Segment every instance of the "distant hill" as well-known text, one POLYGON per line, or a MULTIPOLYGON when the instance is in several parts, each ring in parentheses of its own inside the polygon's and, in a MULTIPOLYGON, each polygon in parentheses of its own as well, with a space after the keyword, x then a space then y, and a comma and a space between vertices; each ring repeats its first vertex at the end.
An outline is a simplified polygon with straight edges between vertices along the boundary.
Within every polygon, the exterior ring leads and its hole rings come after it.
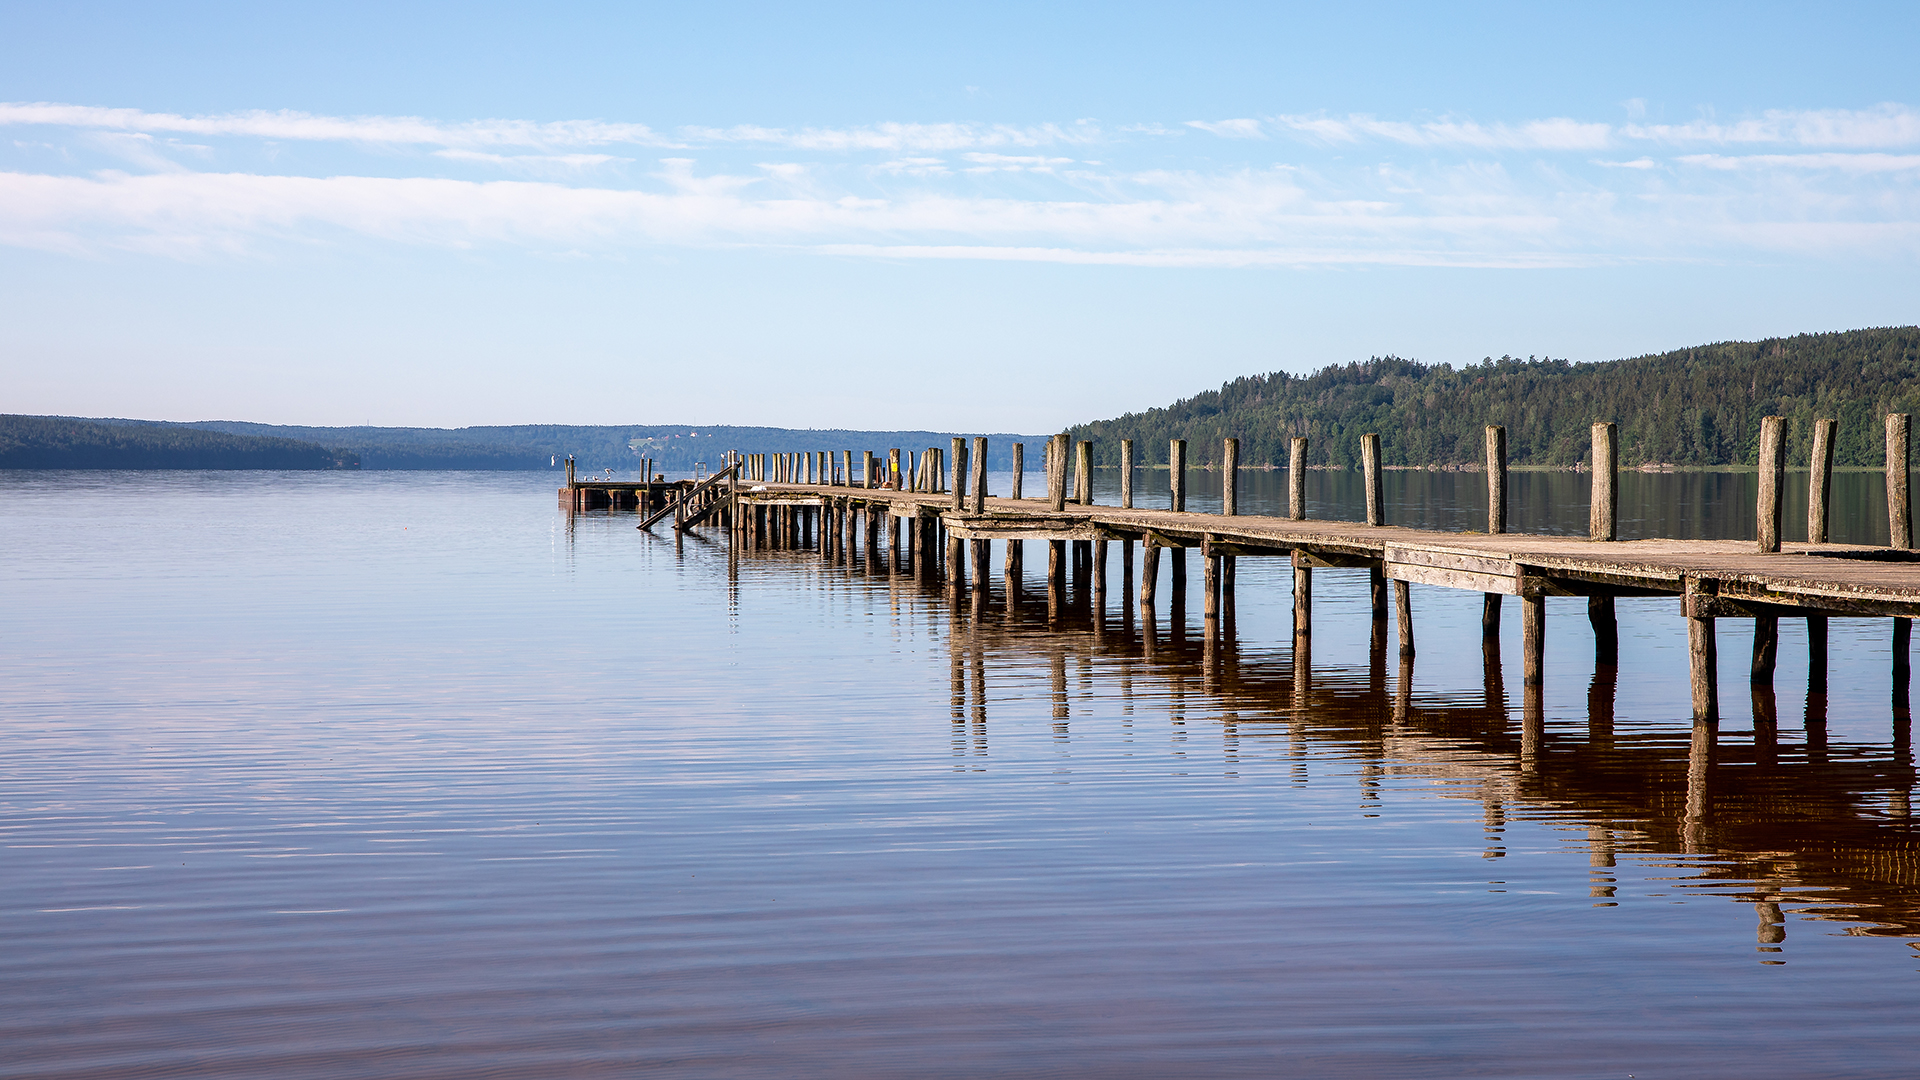
MULTIPOLYGON (((229 421, 170 423, 136 420, 14 416, 0 418, 0 468, 359 468, 373 470, 547 470, 571 453, 583 474, 609 468, 629 473, 644 456, 653 458, 659 470, 689 472, 697 462, 716 465, 728 449, 751 453, 825 451, 947 448, 953 435, 945 432, 820 430, 755 427, 517 425, 450 429, 390 427, 300 427, 229 421)), ((1036 456, 1045 436, 991 434, 989 465, 1008 468, 1012 442, 1027 441, 1036 456)))
POLYGON ((185 425, 135 421, 100 421, 58 417, 0 415, 0 469, 108 469, 319 470, 359 468, 353 453, 339 451, 311 442, 279 437, 260 437, 205 430, 185 425))
MULTIPOLYGON (((812 451, 922 450, 933 445, 945 450, 956 433, 970 439, 976 433, 791 429, 762 427, 675 425, 522 425, 455 428, 311 427, 278 426, 231 421, 204 421, 190 426, 238 434, 274 436, 314 441, 351 450, 368 470, 468 469, 473 470, 544 470, 571 453, 583 474, 610 467, 620 472, 634 469, 641 457, 652 457, 660 471, 690 472, 698 461, 715 466, 728 449, 749 453, 788 453, 812 451)), ((990 467, 1008 467, 1011 442, 1025 441, 1036 449, 1046 437, 988 433, 990 467)))
POLYGON ((1920 411, 1920 327, 1907 326, 1714 344, 1618 361, 1576 364, 1563 360, 1501 357, 1458 369, 1388 356, 1298 376, 1283 372, 1244 377, 1169 406, 1073 427, 1072 438, 1094 440, 1097 461, 1117 465, 1120 439, 1133 438, 1141 464, 1165 464, 1171 438, 1188 438, 1190 460, 1203 464, 1219 461, 1223 437, 1240 437, 1243 464, 1285 466, 1291 436, 1308 436, 1310 464, 1358 467, 1360 435, 1374 431, 1381 436, 1384 465, 1466 464, 1483 460, 1483 425, 1507 427, 1510 460, 1521 465, 1569 466, 1590 456, 1590 424, 1610 420, 1619 423, 1622 464, 1706 465, 1754 464, 1760 418, 1777 414, 1789 418, 1789 462, 1806 464, 1814 419, 1838 419, 1837 464, 1879 466, 1884 458, 1883 414, 1920 411))

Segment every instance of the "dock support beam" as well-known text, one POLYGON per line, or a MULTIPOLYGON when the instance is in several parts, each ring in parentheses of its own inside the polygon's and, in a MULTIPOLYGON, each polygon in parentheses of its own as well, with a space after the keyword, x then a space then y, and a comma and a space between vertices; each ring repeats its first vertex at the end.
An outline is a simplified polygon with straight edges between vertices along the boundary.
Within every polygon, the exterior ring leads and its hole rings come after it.
POLYGON ((1686 593, 1683 600, 1688 629, 1690 687, 1694 722, 1718 722, 1717 671, 1717 651, 1714 618, 1695 616, 1695 598, 1700 595, 1697 579, 1689 578, 1685 582, 1686 593))
POLYGON ((1410 598, 1410 584, 1403 580, 1394 580, 1393 585, 1397 614, 1398 654, 1404 663, 1410 663, 1415 654, 1415 643, 1410 598))
POLYGON ((1301 554, 1297 552, 1292 556, 1293 578, 1293 634, 1296 651, 1311 635, 1312 569, 1301 554))
POLYGON ((1523 687, 1530 688, 1539 687, 1543 681, 1545 630, 1545 597, 1541 595, 1521 596, 1523 637, 1523 687))

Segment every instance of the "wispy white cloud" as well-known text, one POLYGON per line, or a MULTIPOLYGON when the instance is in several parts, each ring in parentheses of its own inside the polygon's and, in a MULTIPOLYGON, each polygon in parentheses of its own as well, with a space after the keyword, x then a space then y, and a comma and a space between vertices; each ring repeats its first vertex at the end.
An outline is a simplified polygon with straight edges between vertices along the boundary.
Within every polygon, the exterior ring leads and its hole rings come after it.
POLYGON ((1595 150, 1609 146, 1611 131, 1609 124, 1558 118, 1528 121, 1516 124, 1482 124, 1470 121, 1444 120, 1419 123, 1381 119, 1361 113, 1343 117, 1284 115, 1271 118, 1271 123, 1311 140, 1329 144, 1347 144, 1375 140, 1422 147, 1461 147, 1482 149, 1595 150))
POLYGON ((1726 121, 1710 118, 1679 124, 1628 124, 1619 129, 1622 137, 1676 145, 1721 144, 1768 144, 1814 148, 1890 148, 1920 144, 1920 112, 1906 105, 1888 103, 1862 110, 1769 110, 1755 117, 1726 121))
POLYGON ((1683 164, 1723 171, 1762 169, 1819 170, 1861 174, 1911 172, 1920 170, 1920 155, 1898 155, 1882 153, 1828 153, 1750 155, 1728 156, 1712 154, 1683 155, 1673 160, 1683 164))
POLYGON ((1029 126, 952 123, 885 123, 855 128, 808 128, 793 130, 746 125, 724 128, 681 127, 678 134, 689 143, 739 143, 775 145, 800 149, 833 151, 948 152, 974 149, 1086 144, 1102 138, 1099 127, 1085 121, 1072 124, 1046 124, 1029 126))
POLYGON ((1239 118, 1211 122, 1194 120, 1185 122, 1187 126, 1208 132, 1221 137, 1257 139, 1266 137, 1259 121, 1255 119, 1239 118))
POLYGON ((559 175, 592 169, 617 161, 627 160, 612 155, 579 153, 565 154, 512 154, 506 155, 463 149, 441 149, 433 152, 434 156, 447 160, 470 164, 491 166, 505 171, 531 175, 559 175))
POLYGON ((72 128, 141 133, 179 133, 210 137, 246 137, 255 139, 433 146, 454 148, 519 147, 532 149, 613 145, 674 146, 645 125, 596 121, 539 122, 516 120, 479 120, 450 124, 414 117, 330 117, 290 111, 252 111, 202 116, 187 116, 130 109, 46 103, 0 103, 0 125, 46 125, 72 128))

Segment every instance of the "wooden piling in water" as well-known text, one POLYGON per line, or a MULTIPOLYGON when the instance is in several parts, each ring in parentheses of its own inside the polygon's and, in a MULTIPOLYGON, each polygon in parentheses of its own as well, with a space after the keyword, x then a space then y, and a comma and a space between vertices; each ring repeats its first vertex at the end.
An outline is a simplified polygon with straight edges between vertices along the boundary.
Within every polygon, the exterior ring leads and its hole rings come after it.
POLYGON ((1690 689, 1695 722, 1718 721, 1717 671, 1717 650, 1714 617, 1699 614, 1704 601, 1699 580, 1688 576, 1684 584, 1683 608, 1688 624, 1690 689))
POLYGON ((1536 594, 1521 596, 1523 640, 1523 686, 1536 687, 1541 685, 1543 677, 1545 633, 1545 596, 1536 594))
POLYGON ((1830 505, 1835 436, 1838 422, 1832 419, 1821 419, 1814 422, 1813 445, 1811 450, 1807 518, 1807 537, 1809 543, 1827 543, 1829 534, 1830 505))
POLYGON ((1311 634, 1311 592, 1312 570, 1303 553, 1297 551, 1291 556, 1293 589, 1293 634, 1296 650, 1311 634))
POLYGON ((1091 505, 1093 501, 1091 475, 1091 460, 1092 442, 1083 440, 1077 443, 1075 463, 1075 501, 1083 505, 1091 505))
POLYGON ((1139 591, 1139 602, 1143 607, 1152 608, 1156 598, 1159 556, 1160 548, 1149 541, 1143 541, 1141 579, 1139 591))
POLYGON ((884 486, 889 486, 895 490, 905 490, 905 475, 902 470, 902 451, 898 448, 889 448, 887 458, 887 473, 884 486))
POLYGON ((1017 442, 1011 445, 1011 463, 1012 477, 1010 487, 1010 498, 1018 500, 1023 498, 1024 463, 1024 444, 1017 442))
POLYGON ((1397 616, 1398 654, 1402 660, 1404 668, 1415 655, 1415 646, 1410 598, 1410 584, 1403 580, 1394 580, 1393 587, 1397 616))
POLYGON ((1121 440, 1120 488, 1121 506, 1125 508, 1133 508, 1134 452, 1134 441, 1130 439, 1121 440))

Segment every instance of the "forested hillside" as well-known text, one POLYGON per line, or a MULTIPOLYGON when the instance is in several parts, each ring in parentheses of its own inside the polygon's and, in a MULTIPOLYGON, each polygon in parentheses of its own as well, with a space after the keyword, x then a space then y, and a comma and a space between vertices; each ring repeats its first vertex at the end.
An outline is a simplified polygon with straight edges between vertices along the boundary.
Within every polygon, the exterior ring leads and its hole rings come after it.
POLYGON ((286 438, 258 437, 205 430, 184 425, 134 421, 98 421, 59 417, 0 415, 0 469, 96 469, 321 470, 359 467, 352 453, 337 451, 318 444, 286 438))
POLYGON ((1305 377, 1282 372, 1245 377, 1170 406, 1071 428, 1074 439, 1092 439, 1100 463, 1117 464, 1119 439, 1133 438, 1142 464, 1165 463, 1170 438, 1188 438, 1193 462, 1217 462, 1223 437, 1240 437, 1243 464, 1284 466, 1291 436, 1310 437, 1310 464, 1358 467, 1360 435, 1377 431, 1387 465, 1466 464, 1482 460, 1484 424, 1506 426, 1511 462, 1523 465, 1571 465, 1588 457, 1590 424, 1611 419, 1619 424, 1622 464, 1703 465, 1754 464, 1760 419, 1775 414, 1789 418, 1789 462, 1806 463, 1815 418, 1839 419, 1836 461, 1843 465, 1881 465, 1884 456, 1882 414, 1920 411, 1920 327, 1909 326, 1716 344, 1611 362, 1575 364, 1562 360, 1500 358, 1458 369, 1390 357, 1323 369, 1305 377))

